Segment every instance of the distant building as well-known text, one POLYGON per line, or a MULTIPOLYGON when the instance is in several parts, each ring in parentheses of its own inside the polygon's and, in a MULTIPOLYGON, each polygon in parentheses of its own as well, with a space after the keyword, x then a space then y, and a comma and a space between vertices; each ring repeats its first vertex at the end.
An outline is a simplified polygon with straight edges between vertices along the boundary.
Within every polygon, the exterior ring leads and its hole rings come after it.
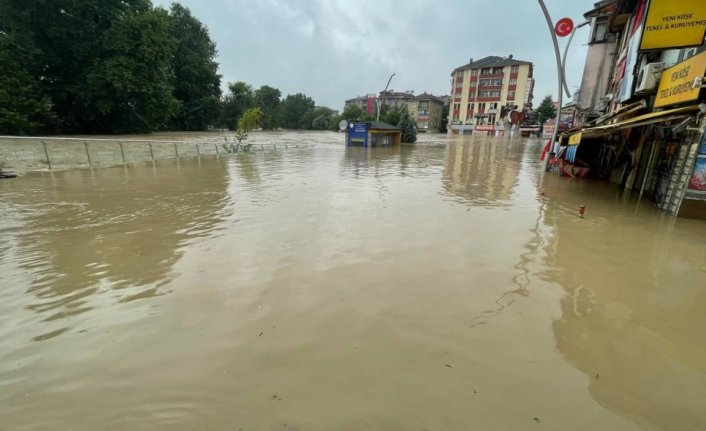
POLYGON ((385 91, 379 93, 380 103, 382 105, 386 105, 390 108, 397 108, 407 106, 408 102, 415 97, 413 91, 402 92, 398 92, 393 90, 385 91))
POLYGON ((345 101, 345 106, 351 106, 351 105, 360 107, 365 113, 372 115, 375 111, 375 94, 370 94, 365 96, 360 96, 345 101))
POLYGON ((438 97, 426 93, 422 93, 409 101, 407 105, 409 111, 411 115, 416 122, 418 132, 435 132, 439 131, 441 124, 442 111, 444 105, 443 100, 438 97))
POLYGON ((491 56, 476 61, 470 60, 468 64, 459 67, 453 70, 451 74, 452 85, 451 92, 451 102, 448 127, 449 133, 455 134, 469 132, 474 129, 486 132, 492 132, 498 129, 504 129, 502 115, 505 109, 514 109, 525 112, 531 108, 533 96, 533 88, 534 84, 532 63, 515 59, 511 55, 507 57, 491 56))

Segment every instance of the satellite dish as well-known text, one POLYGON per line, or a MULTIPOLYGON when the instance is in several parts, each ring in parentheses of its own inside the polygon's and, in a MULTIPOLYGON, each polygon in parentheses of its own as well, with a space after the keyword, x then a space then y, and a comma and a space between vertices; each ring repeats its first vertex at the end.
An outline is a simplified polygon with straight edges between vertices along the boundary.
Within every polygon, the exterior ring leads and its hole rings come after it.
POLYGON ((344 119, 340 121, 338 126, 340 131, 342 131, 346 130, 348 126, 348 122, 344 119))

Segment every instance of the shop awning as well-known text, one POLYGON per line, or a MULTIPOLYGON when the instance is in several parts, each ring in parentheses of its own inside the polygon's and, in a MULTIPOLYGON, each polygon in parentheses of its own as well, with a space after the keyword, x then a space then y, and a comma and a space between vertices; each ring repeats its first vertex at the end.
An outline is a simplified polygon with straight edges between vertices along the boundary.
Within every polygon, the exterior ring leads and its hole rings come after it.
POLYGON ((693 105, 685 107, 649 113, 616 123, 592 127, 583 129, 583 138, 594 137, 607 135, 618 131, 635 127, 675 120, 683 119, 691 113, 699 110, 699 106, 693 105))
POLYGON ((643 100, 626 105, 612 112, 602 116, 596 119, 589 123, 593 125, 600 125, 610 120, 619 118, 644 108, 647 106, 646 102, 643 100))
POLYGON ((645 100, 641 100, 630 104, 626 105, 614 111, 604 115, 582 125, 563 131, 560 137, 560 141, 569 136, 578 132, 592 128, 601 125, 607 121, 614 120, 640 110, 647 106, 645 100))

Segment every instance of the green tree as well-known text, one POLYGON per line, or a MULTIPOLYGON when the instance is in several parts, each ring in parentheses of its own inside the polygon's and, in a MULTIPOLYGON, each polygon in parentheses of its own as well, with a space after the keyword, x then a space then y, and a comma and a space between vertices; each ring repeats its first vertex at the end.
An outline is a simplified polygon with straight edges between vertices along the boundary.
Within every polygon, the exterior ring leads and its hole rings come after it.
MULTIPOLYGON (((407 108, 405 106, 390 109, 381 117, 383 121, 389 124, 394 125, 398 124, 403 114, 403 110, 407 112, 407 108)), ((385 106, 387 105, 382 105, 385 106)))
POLYGON ((363 120, 365 115, 363 109, 357 105, 351 104, 345 106, 343 111, 340 118, 347 120, 349 122, 363 120))
POLYGON ((258 108, 250 108, 244 113, 238 121, 238 129, 236 133, 236 138, 239 144, 246 140, 251 132, 257 128, 261 121, 263 117, 263 112, 258 108))
POLYGON ((401 116, 398 126, 401 130, 401 142, 406 143, 412 143, 416 142, 417 136, 417 131, 415 123, 407 109, 404 109, 401 116))
MULTIPOLYGON (((95 105, 95 116, 90 116, 106 129, 115 132, 147 132, 163 128, 174 113, 178 110, 180 105, 173 95, 172 86, 171 63, 176 44, 170 33, 170 19, 166 10, 158 8, 141 13, 130 14, 113 25, 105 34, 103 50, 106 56, 88 77, 88 85, 96 92, 95 105)), ((89 116, 83 116, 82 120, 87 120, 89 116)))
POLYGON ((308 112, 304 117, 304 121, 307 125, 306 129, 323 130, 328 129, 332 118, 336 116, 336 111, 333 110, 327 107, 323 107, 317 106, 312 110, 308 112))
POLYGON ((191 14, 190 10, 177 3, 172 3, 170 10, 170 33, 172 38, 176 40, 176 48, 172 61, 172 67, 174 75, 174 96, 180 103, 180 108, 171 121, 171 127, 180 130, 202 130, 215 123, 219 115, 220 85, 221 76, 217 73, 218 65, 215 60, 217 52, 215 43, 211 39, 205 26, 191 14))
POLYGON ((266 85, 264 85, 255 91, 255 105, 262 111, 262 118, 260 122, 261 127, 266 130, 271 130, 279 127, 279 109, 281 93, 280 90, 266 85))
POLYGON ((314 100, 301 93, 289 95, 280 103, 280 125, 285 128, 290 129, 310 129, 313 121, 310 115, 315 110, 315 104, 314 100))
POLYGON ((29 18, 26 14, 22 14, 13 1, 0 1, 0 72, 0 119, 0 134, 29 134, 38 131, 51 121, 51 102, 43 93, 41 84, 30 72, 38 53, 27 29, 29 18))
POLYGON ((246 110, 255 106, 255 99, 254 92, 251 86, 241 81, 228 84, 229 91, 222 100, 221 105, 220 125, 233 130, 237 129, 237 121, 246 110))
POLYGON ((442 108, 442 112, 440 126, 439 130, 442 134, 447 132, 448 118, 450 107, 448 104, 444 104, 442 108))
POLYGON ((532 112, 531 117, 531 121, 535 123, 544 124, 547 119, 554 118, 556 114, 556 109, 554 108, 553 101, 551 95, 547 95, 542 101, 537 109, 532 112))

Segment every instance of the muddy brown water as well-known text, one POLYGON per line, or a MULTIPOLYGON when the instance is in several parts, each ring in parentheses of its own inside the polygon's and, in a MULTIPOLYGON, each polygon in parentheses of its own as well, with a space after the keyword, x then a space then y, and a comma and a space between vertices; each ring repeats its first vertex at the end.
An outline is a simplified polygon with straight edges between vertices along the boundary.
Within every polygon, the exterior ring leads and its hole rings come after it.
POLYGON ((106 168, 33 173, 0 184, 0 430, 10 430, 704 430, 706 424, 706 222, 671 218, 643 202, 601 182, 545 177, 545 195, 538 194, 540 144, 535 141, 439 136, 424 139, 420 145, 389 149, 345 149, 336 133, 258 134, 259 141, 298 142, 302 148, 220 157, 189 158, 106 168), (576 208, 586 204, 586 218, 577 218, 576 208))

